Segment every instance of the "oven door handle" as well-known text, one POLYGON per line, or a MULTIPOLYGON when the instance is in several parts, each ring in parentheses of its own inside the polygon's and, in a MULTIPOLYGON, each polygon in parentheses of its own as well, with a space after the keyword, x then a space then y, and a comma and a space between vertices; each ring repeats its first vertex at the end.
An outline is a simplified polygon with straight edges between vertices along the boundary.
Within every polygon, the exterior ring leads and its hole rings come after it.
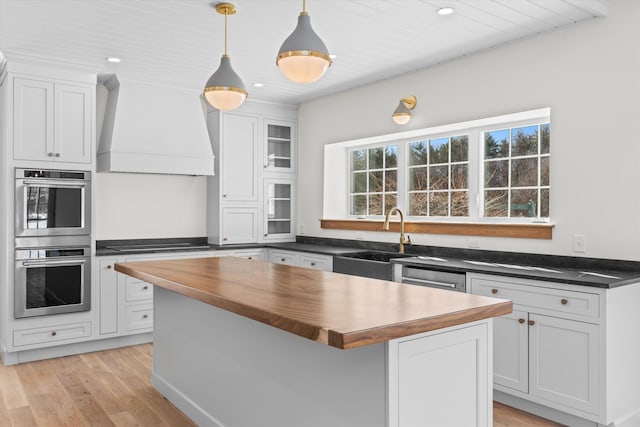
POLYGON ((28 187, 58 187, 73 188, 77 188, 81 189, 86 188, 87 185, 84 183, 73 183, 62 181, 52 181, 54 180, 41 181, 23 180, 23 184, 28 187))
POLYGON ((40 260, 36 261, 22 261, 22 265, 27 268, 33 268, 54 266, 75 265, 81 265, 86 263, 86 260, 82 259, 78 260, 60 260, 44 261, 40 260))
POLYGON ((412 282, 416 282, 414 284, 421 285, 431 285, 439 287, 443 287, 454 288, 458 287, 458 285, 451 283, 434 281, 415 278, 409 277, 402 277, 402 283, 412 284, 412 282))

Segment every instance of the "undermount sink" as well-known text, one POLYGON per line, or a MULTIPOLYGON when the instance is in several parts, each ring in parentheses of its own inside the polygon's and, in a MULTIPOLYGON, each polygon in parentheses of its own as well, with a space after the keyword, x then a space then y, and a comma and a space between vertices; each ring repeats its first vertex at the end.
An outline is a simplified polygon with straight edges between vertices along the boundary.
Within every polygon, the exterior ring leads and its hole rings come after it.
POLYGON ((376 251, 365 251, 349 254, 345 254, 334 257, 333 268, 334 272, 364 277, 373 278, 390 281, 393 279, 391 259, 411 256, 411 255, 388 252, 376 251))
POLYGON ((341 255, 345 257, 361 259, 365 260, 382 262, 389 263, 390 259, 407 257, 411 255, 404 254, 387 252, 371 251, 366 251, 364 252, 360 252, 349 254, 341 255))

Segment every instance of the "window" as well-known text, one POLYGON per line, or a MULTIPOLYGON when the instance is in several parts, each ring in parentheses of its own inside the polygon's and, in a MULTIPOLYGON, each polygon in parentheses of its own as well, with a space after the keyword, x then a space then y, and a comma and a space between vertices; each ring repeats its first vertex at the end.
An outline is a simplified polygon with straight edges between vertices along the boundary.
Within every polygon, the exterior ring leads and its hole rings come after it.
POLYGON ((389 209, 397 205, 398 145, 388 145, 364 149, 358 149, 351 151, 350 160, 350 214, 360 216, 384 215, 389 209))
POLYGON ((346 216, 363 218, 383 216, 392 206, 399 206, 413 221, 427 218, 447 221, 522 222, 549 218, 550 212, 549 200, 550 116, 549 108, 527 112, 401 133, 330 145, 325 147, 326 165, 345 165, 349 174, 347 191, 340 193, 345 184, 340 182, 340 176, 325 176, 325 218, 346 216), (338 200, 340 194, 345 194, 346 206, 338 200))
POLYGON ((510 128, 484 132, 484 217, 549 217, 549 163, 550 123, 522 127, 510 128))
POLYGON ((408 143, 408 216, 440 216, 465 217, 469 215, 468 196, 468 168, 469 164, 468 147, 468 136, 463 135, 426 140, 408 143))

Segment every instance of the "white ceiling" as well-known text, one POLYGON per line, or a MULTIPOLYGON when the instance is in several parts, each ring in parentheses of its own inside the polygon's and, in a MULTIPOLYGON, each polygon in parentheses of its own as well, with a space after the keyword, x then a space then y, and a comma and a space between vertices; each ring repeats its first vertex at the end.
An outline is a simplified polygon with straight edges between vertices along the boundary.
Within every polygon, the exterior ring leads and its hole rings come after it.
MULTIPOLYGON (((592 18, 607 16, 607 0, 308 0, 307 7, 313 27, 337 59, 321 80, 313 84, 301 85, 289 82, 277 70, 275 59, 280 46, 295 26, 302 4, 300 0, 236 0, 238 13, 229 17, 229 52, 234 68, 245 82, 251 99, 297 104, 322 96, 402 74, 592 18), (439 16, 436 12, 441 6, 451 6, 456 10, 452 16, 439 16), (257 82, 265 84, 262 88, 252 87, 257 82)), ((0 50, 10 58, 12 53, 89 66, 99 73, 112 73, 162 84, 200 89, 217 66, 224 49, 224 17, 216 13, 211 0, 0 0, 0 50), (105 63, 106 56, 122 57, 122 63, 115 65, 105 63)))

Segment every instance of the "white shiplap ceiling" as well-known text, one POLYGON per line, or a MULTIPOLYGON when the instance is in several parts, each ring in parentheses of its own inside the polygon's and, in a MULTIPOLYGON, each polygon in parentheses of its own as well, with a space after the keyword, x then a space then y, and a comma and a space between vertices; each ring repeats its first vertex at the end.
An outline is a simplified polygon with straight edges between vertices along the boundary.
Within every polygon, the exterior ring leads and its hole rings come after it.
MULTIPOLYGON (((229 52, 235 69, 244 81, 252 99, 297 104, 332 93, 402 74, 592 18, 607 16, 607 0, 308 0, 307 7, 313 27, 337 59, 321 80, 313 84, 300 85, 287 81, 276 68, 275 59, 281 44, 294 28, 302 5, 300 0, 236 0, 238 13, 229 17, 229 52), (456 10, 453 15, 441 17, 435 12, 442 6, 451 6, 456 10), (252 87, 257 82, 265 84, 260 88, 252 87)), ((98 73, 112 73, 173 86, 201 88, 218 65, 224 46, 224 17, 214 11, 211 0, 0 0, 0 51, 10 58, 12 54, 31 56, 90 67, 98 73), (105 63, 106 56, 122 57, 122 63, 115 65, 105 63)))

